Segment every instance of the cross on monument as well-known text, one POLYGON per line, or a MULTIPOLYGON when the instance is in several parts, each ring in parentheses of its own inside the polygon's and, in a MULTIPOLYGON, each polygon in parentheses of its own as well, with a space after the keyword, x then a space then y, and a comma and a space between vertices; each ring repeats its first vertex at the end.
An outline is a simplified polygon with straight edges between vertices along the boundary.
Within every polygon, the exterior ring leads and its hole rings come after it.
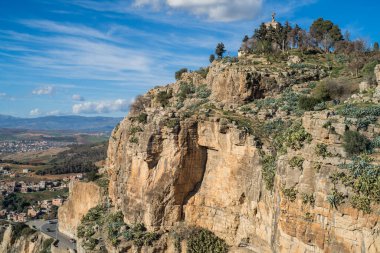
POLYGON ((275 19, 276 13, 273 13, 272 16, 272 22, 276 22, 275 19))

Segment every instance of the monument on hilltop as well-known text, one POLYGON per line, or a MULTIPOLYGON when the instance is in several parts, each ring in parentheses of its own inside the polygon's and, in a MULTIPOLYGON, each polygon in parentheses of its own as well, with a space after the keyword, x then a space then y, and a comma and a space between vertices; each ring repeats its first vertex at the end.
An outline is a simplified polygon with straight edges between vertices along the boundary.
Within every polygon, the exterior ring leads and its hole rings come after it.
POLYGON ((279 22, 276 21, 275 16, 276 18, 276 13, 273 13, 272 16, 272 21, 270 22, 265 23, 265 24, 267 28, 272 27, 275 29, 277 29, 279 26, 280 25, 279 22))

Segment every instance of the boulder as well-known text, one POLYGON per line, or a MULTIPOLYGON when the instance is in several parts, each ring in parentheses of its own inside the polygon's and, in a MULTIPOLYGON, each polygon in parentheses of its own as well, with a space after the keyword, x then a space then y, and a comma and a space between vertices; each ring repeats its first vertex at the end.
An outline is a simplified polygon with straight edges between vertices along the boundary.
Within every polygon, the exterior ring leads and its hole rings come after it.
POLYGON ((378 64, 375 68, 374 73, 375 71, 376 80, 378 85, 380 85, 380 64, 378 64))
POLYGON ((366 81, 364 81, 360 83, 359 86, 360 92, 363 92, 369 89, 370 87, 369 83, 366 81))
POLYGON ((290 55, 292 56, 289 56, 287 64, 289 65, 287 66, 291 66, 293 64, 298 64, 302 62, 302 59, 298 56, 294 55, 290 55))

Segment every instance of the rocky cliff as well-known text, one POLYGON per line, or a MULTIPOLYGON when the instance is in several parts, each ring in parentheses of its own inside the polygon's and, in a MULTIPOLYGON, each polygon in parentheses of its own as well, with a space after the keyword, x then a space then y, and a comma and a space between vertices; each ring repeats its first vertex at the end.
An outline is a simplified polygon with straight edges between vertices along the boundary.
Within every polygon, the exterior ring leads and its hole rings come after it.
POLYGON ((0 228, 0 252, 5 253, 36 253, 45 252, 44 250, 48 248, 50 249, 50 244, 43 243, 48 240, 48 237, 38 232, 33 231, 28 229, 27 233, 23 230, 25 232, 20 231, 17 232, 13 226, 6 225, 0 228))
POLYGON ((99 186, 94 183, 88 183, 71 181, 69 188, 69 197, 62 207, 60 207, 58 211, 59 227, 60 232, 64 233, 69 236, 75 238, 77 232, 77 228, 80 223, 83 216, 92 208, 96 206, 101 203, 103 198, 104 194, 99 186))
MULTIPOLYGON (((133 111, 114 131, 110 140, 107 165, 110 178, 109 193, 117 209, 122 210, 127 224, 144 223, 149 230, 170 231, 180 224, 208 229, 224 240, 234 250, 245 250, 249 252, 380 252, 379 217, 377 203, 371 203, 372 212, 366 212, 354 207, 348 199, 353 190, 347 186, 331 179, 334 174, 342 171, 341 165, 349 163, 350 159, 343 147, 343 137, 346 131, 359 129, 347 121, 347 117, 337 114, 333 106, 310 112, 298 112, 292 103, 298 93, 311 92, 307 87, 313 81, 320 81, 328 75, 328 69, 319 64, 302 68, 291 67, 282 63, 266 63, 263 59, 240 59, 239 63, 223 62, 214 63, 204 77, 196 73, 187 73, 176 83, 149 91, 141 100, 139 110, 133 111), (335 192, 343 193, 345 200, 336 205, 328 201, 335 192), (289 136, 278 138, 276 125, 284 123, 289 136), (282 141, 279 148, 275 145, 278 139, 282 141), (268 175, 268 166, 275 168, 268 175), (205 90, 209 92, 208 96, 201 95, 205 90)), ((373 140, 380 132, 376 120, 361 132, 373 140)))
MULTIPOLYGON (((143 96, 137 98, 129 114, 114 130, 110 139, 106 169, 109 180, 109 195, 113 207, 111 211, 103 205, 96 189, 73 188, 68 204, 59 211, 61 229, 74 236, 82 216, 90 209, 80 226, 84 252, 102 252, 105 248, 111 252, 196 252, 200 248, 209 252, 225 252, 226 244, 231 252, 380 252, 379 204, 380 180, 379 158, 380 136, 378 97, 372 84, 363 93, 357 94, 361 79, 342 79, 346 86, 340 86, 341 79, 327 79, 335 68, 318 57, 310 57, 301 64, 279 60, 275 62, 247 55, 236 61, 225 60, 214 62, 209 69, 185 74, 176 83, 153 89, 143 96), (329 99, 321 100, 311 97, 321 91, 329 93, 329 99)), ((375 76, 380 73, 377 66, 375 76)))

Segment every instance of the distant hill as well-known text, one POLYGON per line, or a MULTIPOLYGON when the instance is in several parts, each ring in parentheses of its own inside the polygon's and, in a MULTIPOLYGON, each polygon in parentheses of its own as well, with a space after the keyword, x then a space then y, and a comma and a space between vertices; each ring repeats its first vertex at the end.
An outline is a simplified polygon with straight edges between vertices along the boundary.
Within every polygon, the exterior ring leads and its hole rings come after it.
POLYGON ((94 117, 72 116, 50 116, 34 118, 21 118, 5 115, 0 115, 0 128, 22 129, 39 130, 57 130, 80 131, 89 131, 93 132, 104 131, 110 132, 123 118, 101 117, 94 117))

